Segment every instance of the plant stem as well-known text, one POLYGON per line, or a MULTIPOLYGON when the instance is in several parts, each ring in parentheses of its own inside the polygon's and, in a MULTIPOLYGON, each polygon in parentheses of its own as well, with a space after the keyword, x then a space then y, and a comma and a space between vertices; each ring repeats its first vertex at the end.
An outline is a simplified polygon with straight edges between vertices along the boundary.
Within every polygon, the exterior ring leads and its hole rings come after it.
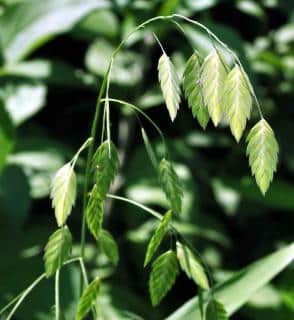
POLYGON ((55 274, 55 318, 56 320, 60 320, 60 299, 59 284, 60 274, 60 270, 58 269, 55 274))
POLYGON ((25 289, 20 298, 15 305, 11 311, 6 319, 6 320, 10 320, 20 305, 27 296, 39 283, 40 282, 46 277, 46 274, 44 273, 38 277, 27 289, 25 289))
POLYGON ((158 212, 138 202, 134 200, 130 199, 124 197, 111 194, 106 194, 107 198, 110 198, 126 202, 136 206, 151 214, 151 215, 160 220, 164 217, 158 212))

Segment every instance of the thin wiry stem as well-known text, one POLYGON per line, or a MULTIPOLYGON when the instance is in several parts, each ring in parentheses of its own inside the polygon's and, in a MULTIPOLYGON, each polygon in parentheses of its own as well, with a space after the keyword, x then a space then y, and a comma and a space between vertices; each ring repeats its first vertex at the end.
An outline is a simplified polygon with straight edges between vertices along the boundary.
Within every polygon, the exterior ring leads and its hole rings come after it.
MULTIPOLYGON (((8 316, 7 316, 6 320, 10 320, 16 311, 23 301, 34 288, 46 277, 46 274, 44 273, 38 277, 28 288, 24 290, 19 299, 12 309, 8 316)), ((1 312, 2 314, 2 311, 1 312)))
POLYGON ((55 274, 55 318, 56 320, 60 320, 60 288, 59 284, 60 276, 60 270, 58 269, 55 274))
MULTIPOLYGON (((167 155, 167 147, 165 139, 163 134, 161 130, 151 118, 143 111, 138 107, 137 106, 126 101, 124 101, 119 99, 109 98, 107 99, 111 102, 119 103, 118 104, 126 106, 138 112, 146 118, 156 130, 160 136, 161 139, 165 149, 165 155, 167 155)), ((106 99, 102 99, 103 102, 106 99)))

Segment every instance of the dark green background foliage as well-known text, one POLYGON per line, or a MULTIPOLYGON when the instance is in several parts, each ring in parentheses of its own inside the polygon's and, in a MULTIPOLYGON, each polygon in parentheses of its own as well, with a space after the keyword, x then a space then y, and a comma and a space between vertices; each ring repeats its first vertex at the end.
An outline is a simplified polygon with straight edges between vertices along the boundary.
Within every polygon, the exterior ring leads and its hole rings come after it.
MULTIPOLYGON (((175 121, 171 123, 160 92, 156 71, 160 50, 149 30, 155 31, 171 57, 180 75, 183 71, 184 63, 192 53, 191 47, 175 26, 165 22, 156 24, 136 34, 117 58, 113 71, 110 97, 129 101, 138 105, 161 127, 167 139, 171 157, 184 187, 183 207, 178 228, 193 244, 202 255, 217 282, 225 279, 238 269, 293 240, 294 184, 294 128, 293 124, 294 28, 293 1, 265 0, 258 1, 178 0, 105 1, 89 0, 2 0, 0 8, 0 49, 1 57, 0 80, 0 244, 1 252, 0 275, 0 302, 1 306, 43 272, 42 253, 48 237, 56 228, 54 214, 48 197, 51 178, 54 172, 69 159, 88 136, 96 101, 97 91, 112 51, 124 36, 138 24, 153 16, 170 14, 175 12, 190 16, 206 25, 237 52, 257 91, 264 114, 275 131, 280 147, 279 167, 273 183, 265 197, 261 195, 250 172, 245 154, 245 138, 237 145, 226 126, 216 129, 209 123, 204 133, 184 102, 175 121)), ((144 255, 148 241, 157 224, 137 208, 118 202, 108 201, 104 224, 119 243, 120 262, 115 268, 101 252, 97 256, 96 245, 89 237, 86 248, 86 261, 92 275, 111 276, 101 288, 100 297, 107 319, 131 319, 126 310, 139 314, 145 319, 162 319, 197 293, 195 285, 182 273, 174 288, 157 308, 152 308, 148 292, 148 269, 143 270, 144 255)), ((112 192, 124 195, 155 208, 164 213, 168 204, 160 188, 153 168, 144 149, 140 129, 142 124, 160 154, 163 150, 160 140, 153 127, 129 109, 111 106, 112 137, 120 152, 121 168, 119 180, 114 184, 112 192)), ((254 295, 248 304, 231 318, 237 320, 290 320, 294 313, 294 274, 292 265, 271 283, 254 295)), ((15 319, 53 319, 50 307, 53 303, 53 280, 49 279, 37 288, 19 310, 15 319)), ((66 311, 67 319, 73 319, 79 289, 79 273, 76 265, 62 270, 62 309, 66 311)), ((73 235, 74 244, 73 253, 78 255, 81 218, 81 190, 85 161, 81 158, 77 165, 79 193, 77 204, 68 222, 73 235)), ((211 48, 211 43, 203 32, 189 26, 184 26, 191 44, 205 55, 211 48)), ((258 118, 255 110, 249 128, 258 118)))

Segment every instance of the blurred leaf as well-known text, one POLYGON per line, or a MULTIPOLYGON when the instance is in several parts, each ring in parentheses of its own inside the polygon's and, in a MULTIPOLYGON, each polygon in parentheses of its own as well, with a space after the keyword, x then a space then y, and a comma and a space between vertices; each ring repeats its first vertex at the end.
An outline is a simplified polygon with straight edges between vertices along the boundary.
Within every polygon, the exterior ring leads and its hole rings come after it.
MULTIPOLYGON (((128 50, 125 50, 118 53, 114 62, 111 74, 111 81, 118 84, 128 86, 132 86, 136 84, 141 80, 143 75, 142 68, 142 57, 136 53, 128 50)), ((112 54, 115 48, 109 43, 102 39, 100 39, 91 44, 86 54, 85 61, 87 68, 92 72, 102 77, 105 73, 112 54)))
POLYGON ((237 8, 241 11, 247 14, 254 16, 258 18, 264 18, 265 14, 265 13, 263 9, 256 1, 246 0, 239 0, 237 3, 237 8))
POLYGON ((91 12, 88 16, 81 20, 73 29, 72 33, 79 38, 86 39, 92 39, 97 36, 102 35, 108 37, 115 37, 118 33, 119 27, 119 23, 118 19, 114 13, 110 11, 104 10, 100 10, 95 12, 91 12))
POLYGON ((1 145, 0 152, 0 171, 2 170, 5 165, 7 156, 12 150, 14 143, 14 131, 11 119, 9 115, 4 106, 3 102, 0 99, 0 147, 1 145))
POLYGON ((93 76, 82 71, 74 69, 72 66, 64 62, 56 60, 35 59, 28 61, 15 63, 10 65, 7 65, 0 69, 0 76, 4 78, 5 77, 19 77, 40 80, 44 81, 50 84, 61 86, 78 87, 83 87, 91 85, 95 83, 93 76))
POLYGON ((6 63, 17 62, 25 57, 55 35, 66 32, 72 28, 74 24, 78 22, 83 17, 93 10, 107 7, 107 1, 101 0, 77 0, 73 2, 72 0, 33 0, 28 2, 18 4, 7 8, 2 16, 0 16, 0 41, 6 63))
POLYGON ((53 176, 56 172, 65 162, 66 149, 64 145, 60 145, 55 141, 43 138, 30 138, 24 139, 25 138, 19 140, 15 152, 8 157, 8 163, 19 166, 22 168, 27 178, 30 185, 30 189, 31 197, 38 198, 48 196, 50 192, 51 183, 53 176))
POLYGON ((210 8, 214 6, 218 3, 218 0, 199 0, 195 1, 193 0, 185 0, 186 5, 192 12, 196 12, 209 9, 210 8))
POLYGON ((45 86, 41 84, 23 84, 19 85, 9 84, 5 86, 4 91, 1 95, 5 105, 6 109, 15 125, 20 125, 39 111, 44 105, 47 91, 45 86))
POLYGON ((7 220, 9 225, 10 224, 18 227, 22 227, 24 223, 27 219, 31 203, 29 187, 26 177, 20 168, 12 166, 8 166, 3 172, 0 177, 0 216, 3 221, 7 220))
MULTIPOLYGON (((291 263, 294 258, 294 244, 289 245, 278 251, 255 262, 239 272, 227 281, 213 288, 215 297, 225 306, 229 316, 236 312, 240 308, 251 298, 252 294, 262 287, 291 263)), ((176 320, 180 319, 191 320, 200 320, 200 316, 198 300, 196 297, 187 302, 175 312, 166 319, 169 320, 176 320)))
POLYGON ((206 314, 206 320, 228 320, 227 312, 226 311, 222 303, 214 299, 212 299, 209 303, 207 307, 206 314))

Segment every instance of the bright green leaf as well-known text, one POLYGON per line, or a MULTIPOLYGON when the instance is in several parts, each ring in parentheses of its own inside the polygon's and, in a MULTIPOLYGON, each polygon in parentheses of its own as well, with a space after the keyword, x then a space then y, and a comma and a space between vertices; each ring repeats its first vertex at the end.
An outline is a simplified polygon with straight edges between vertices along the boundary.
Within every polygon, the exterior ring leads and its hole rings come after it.
POLYGON ((176 117, 179 108, 180 98, 180 81, 178 77, 174 67, 169 57, 164 53, 160 58, 158 64, 159 79, 163 96, 164 96, 165 101, 170 117, 173 122, 176 117))
POLYGON ((52 205, 55 210, 55 214, 58 226, 61 226, 65 224, 67 219, 70 214, 76 199, 77 186, 76 177, 72 164, 70 163, 65 164, 62 168, 58 170, 52 182, 51 199, 52 197, 52 205))
POLYGON ((172 215, 172 211, 168 211, 162 219, 159 224, 148 245, 148 246, 145 258, 144 265, 145 266, 150 262, 155 253, 162 241, 165 236, 167 231, 168 231, 170 220, 171 222, 172 215))
POLYGON ((187 275, 189 278, 194 280, 196 284, 200 286, 203 289, 208 290, 209 288, 209 282, 206 275, 205 271, 201 264, 193 253, 187 246, 183 244, 178 241, 177 244, 177 255, 180 265, 182 269, 187 275))
POLYGON ((79 301, 78 306, 76 317, 76 320, 81 320, 85 319, 85 318, 95 304, 99 293, 100 287, 100 279, 96 278, 87 286, 82 295, 79 301))
POLYGON ((197 119, 202 128, 205 129, 209 120, 209 115, 207 107, 204 103, 202 92, 200 84, 200 78, 201 62, 200 58, 197 53, 193 53, 186 64, 184 73, 183 78, 183 86, 186 99, 187 97, 189 107, 191 108, 192 112, 194 118, 197 117, 197 119))
POLYGON ((62 265, 66 259, 68 259, 71 253, 72 243, 72 237, 70 232, 67 226, 64 226, 56 231, 51 235, 45 248, 44 259, 46 276, 49 277, 53 275, 62 265))
POLYGON ((229 120, 231 131, 238 143, 246 126, 246 122, 250 116, 252 105, 252 100, 250 91, 247 79, 244 75, 241 69, 238 65, 236 65, 229 73, 225 82, 224 95, 224 100, 225 114, 228 121, 229 120))
POLYGON ((154 306, 160 303, 160 302, 171 288, 174 284, 177 276, 179 272, 179 268, 176 255, 173 251, 169 250, 158 257, 155 261, 152 266, 152 270, 150 275, 149 284, 149 288, 152 304, 154 306))
POLYGON ((227 75, 227 67, 224 60, 219 52, 214 49, 205 59, 202 66, 201 78, 200 78, 202 90, 203 95, 205 104, 207 105, 209 114, 215 126, 217 126, 224 116, 223 95, 224 86, 227 75))
POLYGON ((265 119, 262 119, 251 129, 248 136, 246 140, 248 142, 247 149, 247 154, 249 158, 249 162, 251 169, 252 173, 255 177, 258 186, 264 195, 268 189, 273 177, 274 172, 276 171, 278 159, 278 154, 279 150, 277 142, 273 131, 270 126, 265 119))

